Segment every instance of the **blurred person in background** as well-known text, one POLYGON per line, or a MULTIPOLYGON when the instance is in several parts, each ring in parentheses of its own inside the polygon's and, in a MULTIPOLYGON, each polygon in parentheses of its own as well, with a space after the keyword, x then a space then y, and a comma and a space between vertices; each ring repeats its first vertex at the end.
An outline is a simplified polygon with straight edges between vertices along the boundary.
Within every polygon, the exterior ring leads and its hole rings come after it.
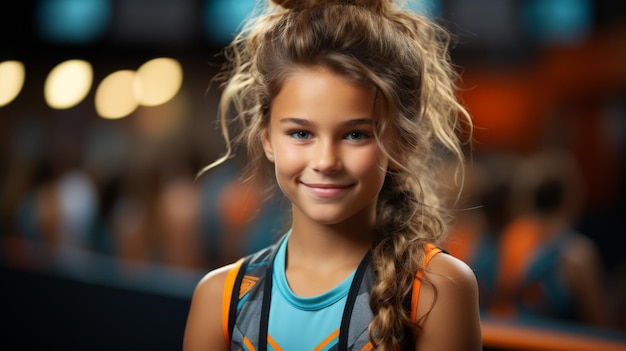
POLYGON ((191 162, 186 162, 182 164, 168 163, 168 167, 176 168, 172 173, 164 176, 157 189, 158 195, 156 199, 155 232, 160 238, 160 262, 177 267, 196 269, 205 269, 207 265, 206 258, 202 243, 200 215, 201 211, 201 201, 199 187, 194 181, 194 173, 191 162))
POLYGON ((576 161, 567 150, 549 148, 524 158, 514 176, 513 201, 515 217, 502 231, 497 246, 498 261, 495 267, 493 286, 488 287, 494 292, 482 306, 489 316, 524 318, 545 318, 562 321, 583 323, 604 328, 609 324, 605 275, 598 249, 590 237, 577 231, 575 227, 577 219, 584 203, 584 184, 576 161))
POLYGON ((15 198, 12 202, 13 209, 9 209, 12 235, 23 241, 21 249, 25 255, 23 259, 36 263, 45 265, 55 260, 64 261, 70 260, 83 256, 72 255, 72 251, 91 252, 94 248, 92 235, 99 214, 98 191, 90 174, 84 170, 82 163, 83 159, 76 141, 58 142, 63 139, 59 130, 55 130, 51 137, 45 140, 39 159, 27 169, 16 169, 17 174, 21 173, 26 178, 22 180, 27 186, 14 194, 15 198))

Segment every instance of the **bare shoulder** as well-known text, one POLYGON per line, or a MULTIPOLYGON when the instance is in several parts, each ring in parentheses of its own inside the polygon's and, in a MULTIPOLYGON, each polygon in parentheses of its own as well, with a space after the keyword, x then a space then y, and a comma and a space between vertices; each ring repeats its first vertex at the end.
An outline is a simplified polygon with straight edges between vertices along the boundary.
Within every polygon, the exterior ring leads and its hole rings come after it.
POLYGON ((192 298, 192 304, 190 313, 195 312, 194 308, 194 304, 210 304, 210 310, 214 310, 221 305, 224 288, 228 273, 234 266, 234 264, 230 264, 211 271, 204 276, 198 283, 194 291, 192 298))
POLYGON ((460 289, 459 293, 464 291, 467 292, 477 289, 477 282, 475 274, 472 270, 466 263, 452 255, 441 253, 442 254, 435 255, 429 264, 426 271, 427 276, 434 284, 442 286, 444 289, 448 285, 456 290, 460 289))
POLYGON ((216 293, 221 297, 228 272, 236 265, 234 263, 216 269, 209 272, 199 281, 194 292, 194 298, 198 297, 198 295, 209 295, 209 297, 214 297, 216 293))
POLYGON ((478 286, 475 274, 467 264, 459 259, 451 255, 441 253, 433 257, 426 270, 424 275, 427 280, 423 284, 420 296, 420 306, 418 306, 418 313, 421 309, 425 313, 429 310, 429 306, 435 311, 442 312, 431 318, 451 316, 458 316, 474 317, 474 313, 478 316, 478 286))
POLYGON ((416 345, 416 349, 459 350, 482 350, 482 341, 478 301, 478 284, 474 273, 466 263, 448 254, 439 254, 433 257, 426 270, 424 276, 425 280, 420 291, 418 309, 418 316, 422 329, 416 345))
POLYGON ((222 325, 222 309, 224 288, 228 273, 234 266, 234 263, 214 270, 208 273, 200 280, 195 289, 193 295, 185 329, 183 348, 186 351, 205 350, 228 350, 229 348, 226 341, 222 325))

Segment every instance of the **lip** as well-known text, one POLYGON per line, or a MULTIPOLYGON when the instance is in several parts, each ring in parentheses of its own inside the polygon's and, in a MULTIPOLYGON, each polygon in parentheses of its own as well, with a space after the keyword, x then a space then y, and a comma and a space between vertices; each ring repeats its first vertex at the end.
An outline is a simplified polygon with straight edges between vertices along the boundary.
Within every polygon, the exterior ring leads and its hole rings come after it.
POLYGON ((330 198, 338 196, 353 185, 329 184, 316 184, 302 183, 312 194, 318 197, 325 198, 330 198))

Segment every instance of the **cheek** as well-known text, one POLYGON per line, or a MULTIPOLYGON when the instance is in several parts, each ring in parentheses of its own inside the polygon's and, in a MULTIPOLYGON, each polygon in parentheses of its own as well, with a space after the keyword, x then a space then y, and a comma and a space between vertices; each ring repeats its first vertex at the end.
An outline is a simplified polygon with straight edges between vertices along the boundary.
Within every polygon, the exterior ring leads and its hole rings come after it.
POLYGON ((302 168, 305 158, 301 150, 297 148, 289 147, 280 147, 274 148, 275 168, 277 173, 284 175, 288 175, 296 173, 302 168))
POLYGON ((384 180, 388 163, 388 160, 381 153, 376 150, 363 150, 363 152, 358 155, 354 155, 354 157, 347 158, 346 162, 349 162, 349 167, 354 173, 366 178, 384 180))

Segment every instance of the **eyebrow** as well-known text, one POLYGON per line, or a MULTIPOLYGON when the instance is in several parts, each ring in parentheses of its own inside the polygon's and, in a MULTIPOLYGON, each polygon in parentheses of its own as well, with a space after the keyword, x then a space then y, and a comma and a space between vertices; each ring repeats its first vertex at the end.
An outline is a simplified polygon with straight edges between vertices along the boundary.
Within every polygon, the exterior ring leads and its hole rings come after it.
MULTIPOLYGON (((310 126, 313 124, 309 120, 300 118, 292 117, 288 117, 280 119, 279 123, 291 123, 296 124, 302 126, 310 126)), ((374 120, 369 118, 357 118, 355 119, 349 120, 344 123, 344 125, 349 126, 371 125, 374 124, 374 120)))

